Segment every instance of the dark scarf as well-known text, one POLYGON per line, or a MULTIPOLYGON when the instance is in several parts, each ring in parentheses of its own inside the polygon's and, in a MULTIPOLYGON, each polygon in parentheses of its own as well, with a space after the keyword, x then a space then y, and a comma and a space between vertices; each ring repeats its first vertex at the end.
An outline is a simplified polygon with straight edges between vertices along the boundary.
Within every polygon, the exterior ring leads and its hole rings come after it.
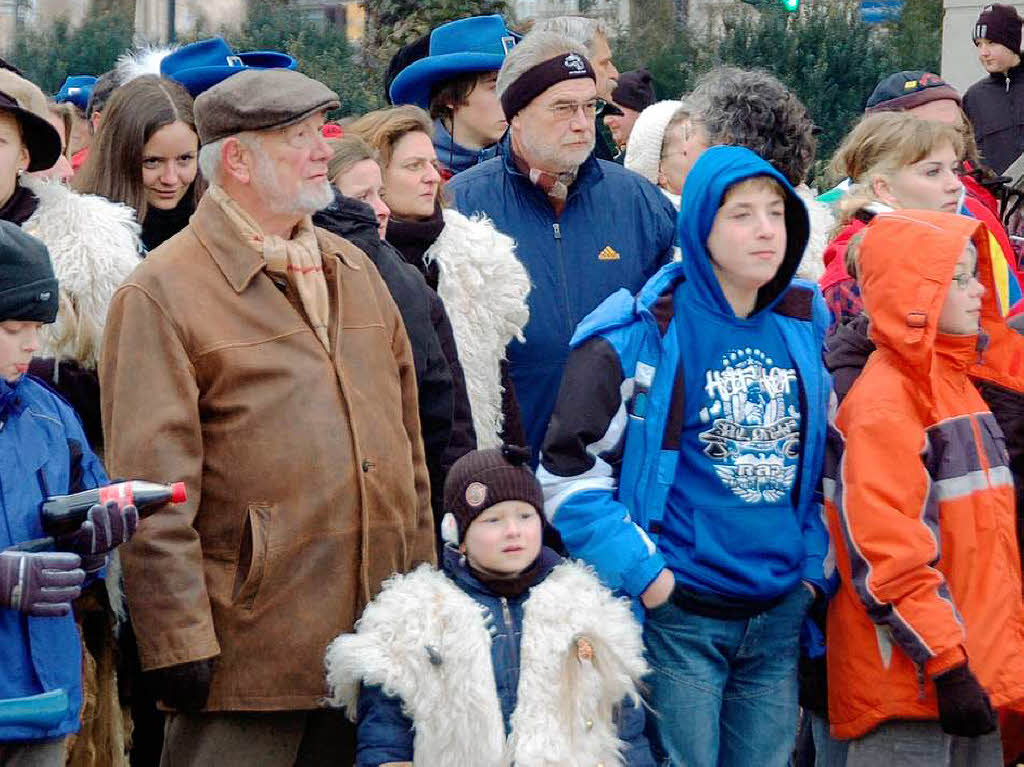
POLYGON ((38 207, 39 200, 32 192, 25 187, 17 184, 12 195, 0 209, 0 220, 4 220, 21 226, 29 219, 38 207))
POLYGON ((512 577, 487 571, 482 571, 476 568, 466 558, 466 568, 473 576, 497 596, 508 598, 518 597, 542 580, 546 575, 561 559, 555 552, 548 548, 542 546, 540 553, 534 561, 524 570, 512 577))
POLYGON ((146 217, 142 224, 141 238, 147 253, 153 250, 183 229, 194 211, 193 191, 190 189, 179 202, 175 208, 166 210, 157 208, 151 205, 147 207, 146 217))
POLYGON ((432 289, 436 290, 439 274, 437 264, 433 263, 428 266, 424 262, 424 254, 437 239, 445 226, 439 202, 431 218, 421 221, 412 221, 400 220, 393 217, 389 220, 386 234, 386 238, 401 254, 406 261, 414 266, 421 272, 432 289))

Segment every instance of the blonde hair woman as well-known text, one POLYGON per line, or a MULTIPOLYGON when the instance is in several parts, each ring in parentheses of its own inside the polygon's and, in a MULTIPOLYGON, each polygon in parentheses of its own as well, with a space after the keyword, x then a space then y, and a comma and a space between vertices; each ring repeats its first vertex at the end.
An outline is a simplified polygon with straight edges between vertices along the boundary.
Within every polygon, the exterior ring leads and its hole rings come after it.
POLYGON ((837 229, 824 254, 826 272, 819 282, 833 317, 833 327, 858 316, 862 311, 859 288, 845 266, 845 254, 851 240, 877 213, 901 209, 917 209, 957 213, 964 193, 959 176, 963 146, 962 136, 954 126, 922 120, 907 113, 884 112, 866 116, 845 139, 833 159, 832 166, 836 173, 851 180, 850 192, 839 204, 837 229))
POLYGON ((360 136, 378 152, 382 170, 383 196, 391 214, 386 233, 387 241, 396 247, 406 261, 417 268, 440 296, 450 317, 465 378, 479 448, 497 447, 504 439, 521 445, 525 441, 518 423, 518 410, 504 364, 505 348, 513 338, 522 339, 522 330, 528 319, 527 297, 530 287, 529 275, 516 257, 514 240, 496 230, 485 216, 468 217, 443 205, 442 180, 432 139, 433 124, 426 111, 409 105, 371 112, 347 126, 347 134, 360 136))

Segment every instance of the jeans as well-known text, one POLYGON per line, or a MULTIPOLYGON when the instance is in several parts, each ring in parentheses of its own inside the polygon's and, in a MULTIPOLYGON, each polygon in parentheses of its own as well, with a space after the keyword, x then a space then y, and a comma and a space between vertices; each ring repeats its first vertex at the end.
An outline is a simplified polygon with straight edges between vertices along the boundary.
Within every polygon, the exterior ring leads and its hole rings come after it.
POLYGON ((799 725, 797 672, 800 626, 813 599, 808 589, 800 584, 772 609, 751 618, 733 620, 707 617, 682 610, 670 601, 648 612, 643 635, 650 665, 649 700, 653 713, 649 718, 653 746, 671 767, 786 767, 799 725))
POLYGON ((931 767, 1003 767, 1002 745, 999 731, 975 738, 955 737, 943 732, 938 721, 888 721, 862 737, 849 742, 847 767, 917 767, 922 764, 931 767))

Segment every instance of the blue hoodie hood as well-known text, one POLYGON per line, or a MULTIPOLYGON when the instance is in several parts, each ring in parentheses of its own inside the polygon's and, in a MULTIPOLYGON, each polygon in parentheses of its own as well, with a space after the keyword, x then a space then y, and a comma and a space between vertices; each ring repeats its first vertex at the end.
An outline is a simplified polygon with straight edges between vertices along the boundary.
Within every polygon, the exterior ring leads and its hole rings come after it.
POLYGON ((730 317, 736 316, 713 271, 706 243, 714 221, 728 188, 737 183, 756 176, 769 176, 777 181, 785 192, 785 218, 787 241, 785 256, 774 278, 760 289, 753 315, 772 308, 786 290, 796 272, 809 237, 810 225, 805 205, 782 174, 751 150, 735 146, 716 146, 708 149, 700 157, 687 176, 682 195, 677 230, 677 243, 682 253, 683 274, 698 296, 705 300, 709 308, 730 317))
POLYGON ((440 119, 435 119, 433 143, 439 161, 454 174, 467 170, 482 162, 497 156, 499 147, 500 141, 488 147, 478 150, 467 149, 454 140, 440 119))

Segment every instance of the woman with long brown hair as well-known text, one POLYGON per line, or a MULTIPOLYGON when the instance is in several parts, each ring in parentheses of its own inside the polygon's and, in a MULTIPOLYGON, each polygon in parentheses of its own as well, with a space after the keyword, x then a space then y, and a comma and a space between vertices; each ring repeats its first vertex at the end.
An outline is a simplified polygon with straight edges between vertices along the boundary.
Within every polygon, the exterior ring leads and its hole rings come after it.
POLYGON ((197 181, 199 141, 193 114, 193 100, 182 86, 168 79, 151 75, 136 78, 117 89, 106 107, 103 120, 86 164, 75 177, 74 184, 79 191, 96 194, 132 207, 142 228, 142 241, 149 252, 184 227, 195 208, 201 190, 197 181))

